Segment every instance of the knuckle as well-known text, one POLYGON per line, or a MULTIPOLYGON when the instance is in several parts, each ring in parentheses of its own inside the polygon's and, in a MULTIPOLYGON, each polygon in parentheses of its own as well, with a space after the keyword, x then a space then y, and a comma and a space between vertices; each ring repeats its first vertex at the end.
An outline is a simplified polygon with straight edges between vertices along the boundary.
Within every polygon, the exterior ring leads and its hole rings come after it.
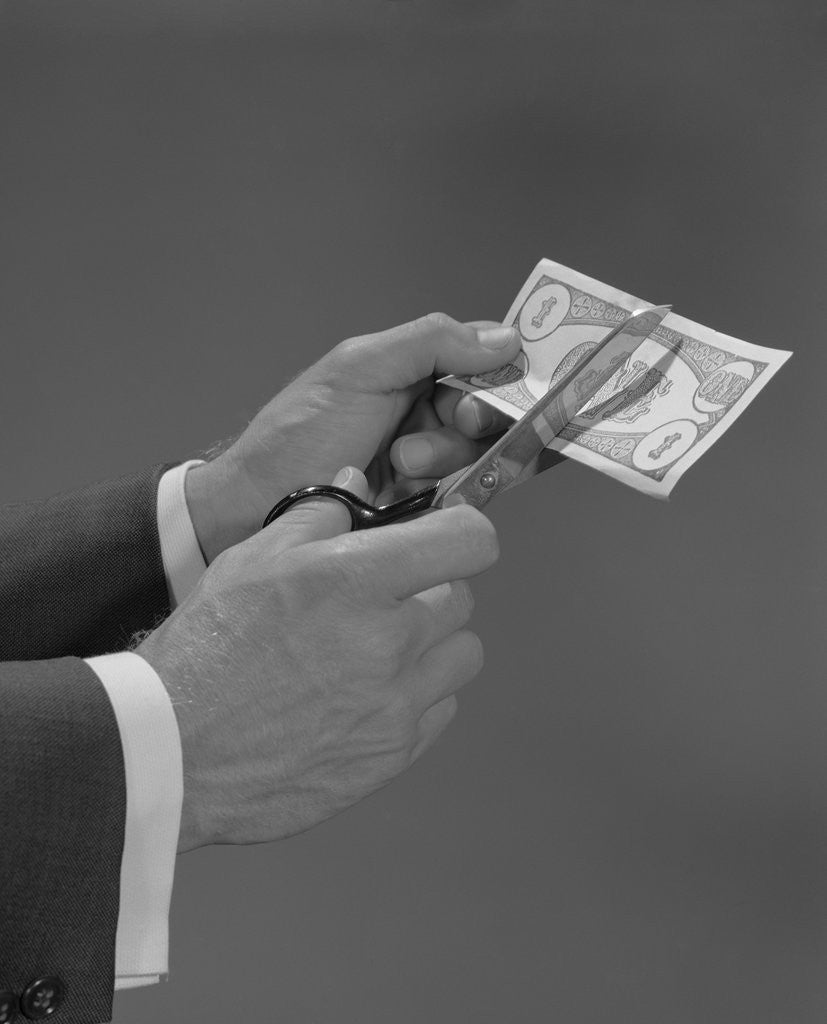
POLYGON ((385 637, 374 646, 373 656, 375 668, 384 679, 395 679, 401 674, 404 667, 405 658, 400 646, 393 638, 385 637))
POLYGON ((388 695, 386 711, 394 730, 404 743, 410 743, 412 734, 417 718, 417 711, 413 691, 409 688, 402 686, 392 688, 388 695))
POLYGON ((463 648, 461 656, 462 667, 468 679, 476 677, 482 670, 484 666, 484 650, 482 642, 478 635, 472 631, 466 629, 462 634, 463 648))
POLYGON ((362 639, 364 655, 373 675, 385 680, 394 679, 401 675, 408 659, 408 632, 398 617, 384 615, 376 619, 362 639))
POLYGON ((324 555, 314 560, 315 575, 318 585, 323 588, 336 591, 348 591, 368 585, 370 581, 366 578, 368 574, 359 559, 353 557, 352 544, 349 543, 349 533, 324 541, 324 555))
POLYGON ((319 365, 324 364, 325 368, 329 369, 338 377, 343 377, 346 381, 354 373, 358 371, 371 357, 371 336, 354 336, 340 342, 324 356, 319 365))
POLYGON ((469 583, 465 580, 457 580, 452 583, 452 595, 457 613, 457 618, 460 623, 466 623, 471 617, 475 607, 475 601, 473 593, 469 583))
POLYGON ((330 553, 319 567, 317 578, 318 585, 326 591, 334 591, 338 592, 345 591, 353 586, 358 572, 347 558, 340 553, 330 553))
POLYGON ((298 594, 311 593, 315 591, 315 582, 318 568, 312 559, 308 558, 306 551, 301 547, 279 552, 276 560, 273 577, 281 589, 298 594))
POLYGON ((456 716, 458 709, 458 700, 456 695, 452 694, 443 700, 444 716, 444 727, 448 725, 456 716))
POLYGON ((359 336, 355 336, 343 340, 333 347, 328 356, 345 362, 355 354, 359 353, 363 347, 364 341, 363 337, 359 336))
POLYGON ((305 552, 300 548, 290 548, 279 552, 276 561, 277 569, 276 573, 279 578, 288 579, 294 576, 300 576, 307 572, 305 552))
POLYGON ((425 639, 430 637, 433 631, 435 611, 431 604, 416 596, 404 603, 404 644, 407 651, 415 651, 425 639))
POLYGON ((303 609, 305 614, 321 615, 323 607, 332 613, 334 609, 337 620, 349 616, 349 610, 357 606, 352 589, 357 584, 358 572, 346 554, 338 551, 326 550, 323 555, 306 544, 279 554, 277 564, 271 576, 271 597, 297 615, 303 609))
POLYGON ((429 708, 419 719, 415 741, 411 746, 408 757, 410 766, 432 747, 453 720, 457 713, 458 703, 456 696, 452 694, 429 708))
POLYGON ((443 312, 431 312, 420 318, 414 322, 416 327, 428 330, 433 330, 444 331, 449 330, 456 326, 457 321, 443 312))

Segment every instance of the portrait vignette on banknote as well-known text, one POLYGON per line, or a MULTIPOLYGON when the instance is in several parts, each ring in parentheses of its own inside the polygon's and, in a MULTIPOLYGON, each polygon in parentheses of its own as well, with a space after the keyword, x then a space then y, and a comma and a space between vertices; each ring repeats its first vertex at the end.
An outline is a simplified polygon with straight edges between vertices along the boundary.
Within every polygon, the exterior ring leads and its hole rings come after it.
MULTIPOLYGON (((762 347, 725 335, 671 312, 591 400, 548 447, 605 473, 649 495, 665 500, 681 476, 733 423, 792 353, 762 347)), ((517 360, 487 375, 443 378, 443 382, 472 393, 511 416, 520 416, 612 329, 637 310, 651 308, 652 304, 549 260, 540 260, 521 289, 503 321, 518 327, 524 344, 517 360)))

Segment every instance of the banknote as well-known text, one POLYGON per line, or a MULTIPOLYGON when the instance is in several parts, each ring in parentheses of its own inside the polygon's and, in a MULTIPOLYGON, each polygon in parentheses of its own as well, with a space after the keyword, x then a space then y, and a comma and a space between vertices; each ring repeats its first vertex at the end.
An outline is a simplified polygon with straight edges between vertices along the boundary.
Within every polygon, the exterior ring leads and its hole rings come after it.
MULTIPOLYGON (((684 472, 727 430, 790 356, 791 352, 762 347, 720 333, 672 312, 644 339, 632 354, 618 359, 614 371, 590 400, 586 394, 584 406, 548 447, 599 470, 653 497, 666 498, 684 472)), ((523 286, 503 322, 517 326, 524 344, 516 359, 493 372, 475 376, 442 378, 442 382, 476 395, 499 410, 518 418, 616 326, 636 311, 653 305, 550 260, 541 260, 523 286)), ((580 384, 587 393, 590 380, 585 376, 580 384)))

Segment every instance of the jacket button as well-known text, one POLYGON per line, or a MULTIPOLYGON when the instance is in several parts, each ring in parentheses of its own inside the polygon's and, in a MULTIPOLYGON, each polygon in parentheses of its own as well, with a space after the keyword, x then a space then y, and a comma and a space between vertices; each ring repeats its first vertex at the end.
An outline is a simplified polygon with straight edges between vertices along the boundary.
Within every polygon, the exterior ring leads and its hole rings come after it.
POLYGON ((16 994, 10 991, 0 991, 0 1024, 8 1024, 16 1019, 18 1006, 16 994))
POLYGON ((63 1002, 65 991, 62 981, 57 976, 45 976, 32 981, 22 993, 20 1001, 20 1007, 25 1017, 31 1020, 40 1020, 50 1016, 55 1013, 63 1002))

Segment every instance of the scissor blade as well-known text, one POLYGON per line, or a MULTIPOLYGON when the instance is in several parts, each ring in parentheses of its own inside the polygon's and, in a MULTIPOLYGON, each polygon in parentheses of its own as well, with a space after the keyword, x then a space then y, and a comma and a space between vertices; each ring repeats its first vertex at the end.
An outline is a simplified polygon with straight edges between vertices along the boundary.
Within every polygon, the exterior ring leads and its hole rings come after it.
POLYGON ((544 449, 593 398, 671 310, 671 306, 661 306, 634 312, 588 352, 474 464, 441 481, 431 507, 444 507, 460 503, 482 508, 496 495, 555 464, 561 458, 549 458, 544 449))

